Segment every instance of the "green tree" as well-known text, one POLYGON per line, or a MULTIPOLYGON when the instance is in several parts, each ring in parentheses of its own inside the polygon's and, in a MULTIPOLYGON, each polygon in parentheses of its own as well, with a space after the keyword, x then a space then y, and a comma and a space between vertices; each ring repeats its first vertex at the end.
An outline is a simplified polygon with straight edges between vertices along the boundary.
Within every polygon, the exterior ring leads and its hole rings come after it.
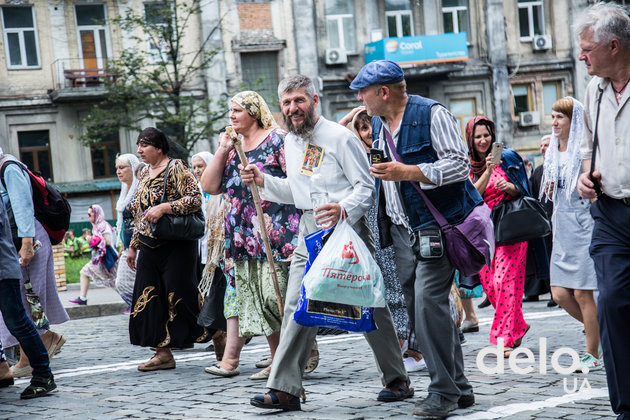
MULTIPOLYGON (((112 23, 117 26, 133 40, 135 48, 122 51, 121 56, 108 62, 108 72, 117 75, 115 81, 105 81, 106 89, 103 100, 94 105, 87 116, 80 123, 84 129, 80 141, 89 146, 95 146, 101 139, 118 132, 120 127, 135 131, 141 130, 142 119, 153 119, 162 130, 185 149, 187 154, 199 140, 210 139, 215 131, 213 125, 224 117, 225 111, 212 111, 212 99, 206 90, 203 73, 210 66, 218 50, 207 48, 211 37, 219 28, 215 26, 201 42, 198 48, 192 51, 184 47, 192 42, 187 32, 195 22, 200 22, 200 0, 173 0, 165 2, 144 3, 142 16, 129 9, 125 15, 112 19, 112 23)), ((226 106, 220 102, 215 109, 225 110, 226 106)))

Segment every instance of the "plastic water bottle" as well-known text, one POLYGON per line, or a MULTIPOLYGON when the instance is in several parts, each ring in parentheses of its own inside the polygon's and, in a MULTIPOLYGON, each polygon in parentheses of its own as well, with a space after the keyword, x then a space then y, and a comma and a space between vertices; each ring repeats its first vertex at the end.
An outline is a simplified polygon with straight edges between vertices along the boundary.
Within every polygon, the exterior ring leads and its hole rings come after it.
MULTIPOLYGON (((322 205, 330 203, 329 199, 325 180, 323 176, 320 171, 320 167, 315 167, 317 168, 313 168, 313 173, 310 180, 310 194, 311 202, 313 210, 322 205)), ((321 224, 316 222, 317 227, 321 229, 324 226, 321 224)), ((315 215, 322 213, 321 211, 315 215)))

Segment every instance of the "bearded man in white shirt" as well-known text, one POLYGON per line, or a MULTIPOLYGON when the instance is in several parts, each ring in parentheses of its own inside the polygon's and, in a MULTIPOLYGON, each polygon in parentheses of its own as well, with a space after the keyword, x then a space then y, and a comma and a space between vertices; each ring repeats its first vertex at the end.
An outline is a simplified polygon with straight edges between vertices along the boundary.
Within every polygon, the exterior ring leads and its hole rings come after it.
MULTIPOLYGON (((283 80, 278 87, 278 92, 285 124, 290 131, 285 140, 285 154, 287 178, 282 179, 262 174, 255 165, 249 165, 240 172, 244 182, 255 182, 261 189, 261 198, 270 201, 293 204, 304 212, 300 222, 298 245, 293 255, 285 302, 284 317, 279 346, 275 355, 267 385, 270 390, 267 394, 255 395, 251 400, 251 404, 259 408, 288 410, 301 410, 299 398, 302 388, 301 374, 304 369, 317 333, 317 327, 308 327, 297 324, 293 319, 299 296, 302 277, 307 259, 304 237, 318 230, 316 223, 327 228, 335 225, 344 214, 348 221, 374 254, 374 241, 365 215, 373 203, 375 192, 366 155, 360 140, 348 129, 319 115, 315 109, 320 100, 309 77, 298 75, 283 80), (317 207, 318 215, 314 216, 310 196, 310 174, 316 168, 303 166, 312 164, 318 167, 320 172, 325 175, 330 203, 317 207), (308 160, 307 150, 322 157, 308 160)), ((404 366, 399 344, 389 310, 386 306, 374 309, 374 319, 379 328, 364 335, 374 353, 384 389, 378 394, 377 400, 385 402, 399 401, 414 395, 404 366)))
POLYGON ((610 400, 613 411, 619 415, 618 419, 630 419, 630 323, 630 86, 630 19, 627 9, 611 3, 599 3, 587 9, 577 21, 575 27, 581 49, 579 59, 585 62, 589 75, 594 75, 587 88, 584 103, 585 127, 581 153, 585 170, 578 179, 578 191, 583 198, 596 199, 590 210, 595 221, 589 253, 594 262, 598 283, 597 315, 600 327, 600 337, 607 377, 610 400))

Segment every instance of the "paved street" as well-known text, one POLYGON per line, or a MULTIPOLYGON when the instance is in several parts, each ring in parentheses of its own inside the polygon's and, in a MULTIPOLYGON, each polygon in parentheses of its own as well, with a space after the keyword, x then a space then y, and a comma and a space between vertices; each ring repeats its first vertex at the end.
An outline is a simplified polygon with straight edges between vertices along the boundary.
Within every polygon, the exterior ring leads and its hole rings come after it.
MULTIPOLYGON (((215 361, 214 353, 204 351, 205 345, 196 345, 195 350, 176 352, 177 369, 168 371, 144 373, 136 371, 136 366, 150 357, 151 351, 132 346, 128 343, 127 316, 121 314, 94 318, 74 319, 53 329, 67 336, 68 341, 60 354, 53 359, 52 366, 59 389, 53 396, 27 401, 19 401, 19 392, 28 384, 26 379, 17 380, 16 385, 0 391, 0 418, 78 418, 101 419, 126 418, 260 418, 277 412, 257 409, 249 405, 251 395, 264 390, 265 383, 249 380, 248 376, 257 371, 253 364, 268 353, 265 339, 258 337, 244 348, 240 376, 229 379, 214 377, 203 372, 203 368, 215 361)), ((477 404, 470 409, 456 411, 451 419, 584 419, 615 418, 609 406, 604 371, 565 375, 557 374, 552 366, 552 354, 562 346, 583 352, 582 326, 559 309, 548 309, 545 301, 524 304, 526 320, 533 325, 522 345, 532 351, 534 373, 514 374, 506 359, 504 373, 487 375, 478 368, 476 358, 486 344, 492 314, 491 307, 477 311, 481 321, 481 332, 466 335, 468 342, 463 346, 467 374, 475 389, 477 404), (546 356, 542 358, 547 372, 541 373, 540 338, 546 339, 546 356), (575 380, 582 389, 573 393, 575 380), (566 379, 569 393, 562 384, 566 379)), ((321 359, 319 368, 307 377, 304 382, 308 398, 301 412, 280 413, 277 417, 309 419, 410 418, 416 401, 425 396, 429 378, 426 371, 410 374, 417 394, 407 402, 385 404, 376 401, 376 395, 382 387, 369 348, 361 335, 318 336, 321 359)), ((487 366, 495 366, 504 359, 490 356, 484 358, 487 366)), ((571 359, 566 355, 560 357, 560 367, 570 365, 571 359)), ((517 368, 529 363, 520 362, 517 368)))

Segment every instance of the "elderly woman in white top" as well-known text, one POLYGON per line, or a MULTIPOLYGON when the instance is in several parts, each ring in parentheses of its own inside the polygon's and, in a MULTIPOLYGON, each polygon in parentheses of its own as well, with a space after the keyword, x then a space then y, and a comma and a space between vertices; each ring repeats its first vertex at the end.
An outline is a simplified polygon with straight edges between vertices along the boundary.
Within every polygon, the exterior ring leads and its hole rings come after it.
MULTIPOLYGON (((133 216, 127 207, 137 190, 139 181, 136 175, 138 168, 143 165, 135 155, 131 154, 122 154, 116 158, 116 173, 121 183, 121 191, 116 206, 117 217, 116 232, 116 236, 123 245, 123 250, 121 254, 121 260, 126 261, 129 246, 133 232, 133 216)), ((125 302, 130 306, 132 301, 135 278, 135 272, 130 269, 127 264, 120 264, 116 275, 115 288, 125 302)))
MULTIPOLYGON (((192 156, 191 160, 193 172, 202 192, 202 211, 207 221, 207 206, 212 197, 211 195, 203 191, 199 183, 202 175, 207 166, 213 158, 213 154, 204 150, 192 156)), ((199 240, 200 262, 202 267, 206 264, 208 247, 207 242, 208 229, 206 224, 206 229, 203 237, 199 240)))

